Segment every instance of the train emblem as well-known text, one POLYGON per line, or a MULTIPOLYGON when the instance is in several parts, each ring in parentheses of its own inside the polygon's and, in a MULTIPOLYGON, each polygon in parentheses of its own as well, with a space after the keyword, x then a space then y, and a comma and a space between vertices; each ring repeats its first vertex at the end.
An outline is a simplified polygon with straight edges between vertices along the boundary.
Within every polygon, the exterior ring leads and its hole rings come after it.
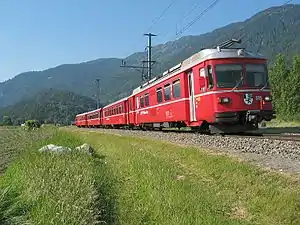
POLYGON ((250 105, 253 103, 253 95, 251 93, 248 93, 244 94, 244 100, 245 104, 250 105))

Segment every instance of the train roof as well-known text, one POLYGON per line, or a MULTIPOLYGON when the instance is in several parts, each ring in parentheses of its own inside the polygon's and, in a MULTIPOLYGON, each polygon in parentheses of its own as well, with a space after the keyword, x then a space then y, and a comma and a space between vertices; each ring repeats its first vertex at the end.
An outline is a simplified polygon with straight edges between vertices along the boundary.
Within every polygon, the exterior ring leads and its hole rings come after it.
POLYGON ((88 113, 86 112, 78 114, 77 113, 76 117, 85 115, 86 114, 88 113))
POLYGON ((238 58, 245 59, 245 58, 254 59, 260 59, 265 60, 267 59, 263 56, 259 54, 253 53, 242 48, 221 48, 217 47, 215 48, 207 49, 203 49, 171 68, 166 71, 160 76, 157 79, 156 77, 135 89, 133 90, 132 95, 134 95, 142 91, 147 87, 151 87, 157 84, 162 81, 166 80, 174 75, 187 70, 188 69, 204 61, 212 59, 238 58))
POLYGON ((84 114, 88 114, 96 112, 102 109, 100 108, 90 111, 89 111, 84 114))
POLYGON ((100 108, 90 111, 79 114, 76 115, 76 117, 86 115, 91 113, 96 112, 102 109, 100 108))
POLYGON ((125 97, 121 99, 109 104, 109 105, 104 106, 103 109, 107 108, 108 107, 112 106, 119 103, 128 99, 128 97, 125 97))

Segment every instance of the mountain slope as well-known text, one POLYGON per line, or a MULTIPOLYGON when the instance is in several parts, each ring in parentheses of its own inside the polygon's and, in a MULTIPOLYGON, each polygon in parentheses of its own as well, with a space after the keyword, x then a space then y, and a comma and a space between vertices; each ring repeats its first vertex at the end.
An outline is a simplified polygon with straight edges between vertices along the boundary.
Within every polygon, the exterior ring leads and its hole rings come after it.
MULTIPOLYGON (((298 52, 300 52, 300 5, 287 5, 280 7, 273 7, 258 13, 252 17, 242 22, 230 24, 226 26, 205 34, 197 36, 186 36, 176 41, 172 41, 158 45, 153 48, 153 58, 159 62, 154 68, 154 74, 161 72, 185 59, 202 48, 214 46, 230 38, 236 38, 242 35, 244 43, 241 46, 253 51, 258 51, 267 56, 272 62, 276 54, 280 52, 288 55, 288 58, 298 52)), ((23 97, 30 97, 36 94, 45 88, 52 88, 71 91, 78 94, 90 97, 95 97, 96 89, 95 79, 100 78, 100 89, 101 102, 105 104, 115 99, 123 97, 139 84, 141 75, 133 69, 120 68, 121 59, 111 58, 107 59, 100 59, 84 63, 63 65, 43 71, 22 73, 14 78, 0 84, 0 108, 17 102, 23 97)), ((136 53, 126 58, 127 64, 139 64, 144 57, 144 53, 136 53)))
POLYGON ((35 119, 46 122, 55 123, 68 124, 74 120, 76 114, 95 109, 96 105, 95 101, 87 97, 82 96, 66 91, 62 91, 51 89, 44 91, 40 92, 33 97, 25 100, 22 100, 17 104, 0 109, 0 121, 6 116, 10 117, 15 124, 19 124, 24 121, 30 119, 35 119))

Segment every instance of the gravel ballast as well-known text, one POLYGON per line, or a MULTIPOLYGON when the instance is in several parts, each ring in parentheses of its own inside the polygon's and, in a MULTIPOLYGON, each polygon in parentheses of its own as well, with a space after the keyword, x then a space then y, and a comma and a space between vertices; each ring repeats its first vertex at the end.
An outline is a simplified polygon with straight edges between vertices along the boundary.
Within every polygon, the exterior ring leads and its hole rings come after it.
POLYGON ((186 145, 220 153, 226 153, 230 155, 236 156, 241 159, 254 163, 269 169, 273 169, 281 171, 296 173, 300 176, 300 142, 262 138, 248 137, 214 136, 204 135, 194 133, 178 132, 170 132, 148 131, 133 130, 111 129, 91 129, 89 130, 121 135, 139 137, 146 137, 152 139, 167 141, 175 144, 186 145))

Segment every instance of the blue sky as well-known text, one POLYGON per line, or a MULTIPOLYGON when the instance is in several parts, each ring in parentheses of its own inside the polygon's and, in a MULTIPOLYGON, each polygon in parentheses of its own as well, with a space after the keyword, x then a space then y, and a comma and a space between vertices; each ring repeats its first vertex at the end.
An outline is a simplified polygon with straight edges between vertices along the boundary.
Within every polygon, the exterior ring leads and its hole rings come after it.
MULTIPOLYGON (((143 51, 147 43, 147 38, 143 36, 156 18, 160 15, 172 1, 172 5, 162 18, 156 22, 150 31, 160 36, 153 38, 153 45, 176 39, 176 31, 192 20, 213 2, 212 0, 153 0, 149 1, 133 0, 87 0, 83 1, 75 0, 9 0, 0 2, 0 81, 4 81, 22 72, 34 70, 42 70, 66 63, 76 63, 106 57, 125 57, 137 51, 143 51), (187 14, 187 19, 182 21, 187 14)), ((244 20, 261 10, 284 3, 284 0, 222 0, 216 5, 182 35, 197 34, 208 32, 233 22, 244 20)), ((290 3, 299 3, 299 1, 293 1, 290 3)))

